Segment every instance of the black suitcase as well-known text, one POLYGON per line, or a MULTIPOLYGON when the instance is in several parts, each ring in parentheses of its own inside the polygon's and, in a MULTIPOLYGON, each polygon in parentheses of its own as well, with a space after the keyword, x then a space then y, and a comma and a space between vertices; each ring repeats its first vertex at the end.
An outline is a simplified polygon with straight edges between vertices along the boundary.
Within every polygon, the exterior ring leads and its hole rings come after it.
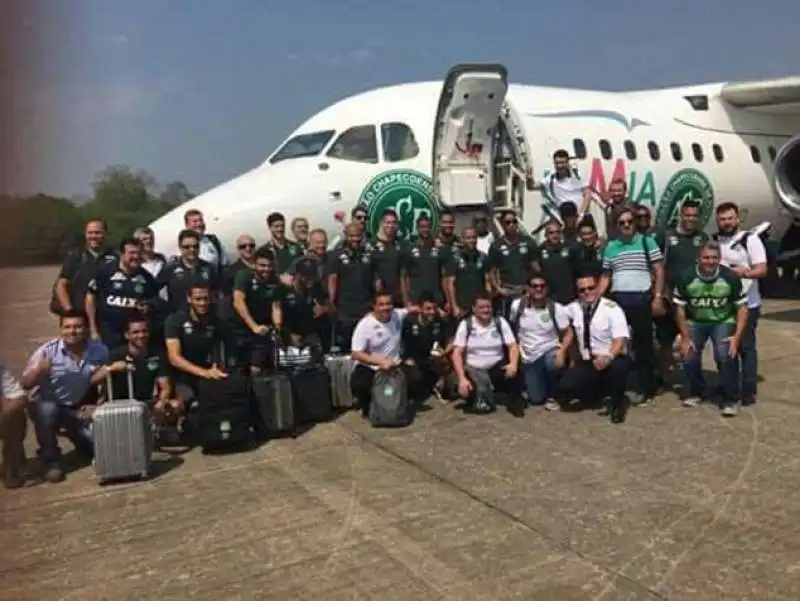
MULTIPOLYGON (((202 379, 198 382, 197 401, 197 436, 203 453, 249 444, 253 441, 252 420, 250 405, 250 383, 248 377, 241 371, 228 368, 226 378, 219 380, 208 380, 202 379)), ((219 363, 225 366, 224 349, 220 349, 223 360, 219 363)))
POLYGON ((333 417, 333 410, 331 394, 330 375, 324 365, 318 364, 294 367, 291 371, 290 377, 294 399, 295 413, 297 424, 307 424, 328 421, 333 417))

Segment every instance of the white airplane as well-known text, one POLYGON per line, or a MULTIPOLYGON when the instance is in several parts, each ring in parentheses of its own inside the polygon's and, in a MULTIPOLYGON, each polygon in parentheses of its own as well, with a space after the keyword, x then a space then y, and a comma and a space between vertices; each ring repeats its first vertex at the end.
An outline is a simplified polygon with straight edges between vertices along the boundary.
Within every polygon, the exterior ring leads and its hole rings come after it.
MULTIPOLYGON (((401 234, 408 236, 421 212, 430 214, 435 222, 442 207, 464 216, 507 208, 517 210, 526 229, 534 233, 548 217, 548 191, 526 191, 525 174, 530 168, 537 178, 549 175, 554 150, 565 148, 573 157, 575 167, 600 198, 614 177, 626 179, 631 199, 652 208, 657 228, 665 228, 680 202, 689 197, 702 201, 703 226, 714 229, 713 209, 722 201, 733 201, 745 209, 748 225, 768 220, 779 235, 794 217, 800 217, 800 77, 741 83, 720 83, 631 92, 610 92, 508 84, 506 68, 491 64, 453 66, 443 82, 420 82, 385 87, 352 96, 327 107, 298 127, 261 165, 188 201, 152 223, 159 251, 175 255, 184 212, 192 207, 203 211, 209 231, 217 234, 230 252, 238 235, 247 232, 260 241, 268 239, 267 213, 282 211, 288 222, 301 215, 333 237, 341 235, 342 225, 334 214, 348 213, 358 202, 370 209, 369 228, 373 232, 382 211, 393 206, 401 216, 401 234)), ((598 224, 604 224, 600 199, 591 208, 598 224)))

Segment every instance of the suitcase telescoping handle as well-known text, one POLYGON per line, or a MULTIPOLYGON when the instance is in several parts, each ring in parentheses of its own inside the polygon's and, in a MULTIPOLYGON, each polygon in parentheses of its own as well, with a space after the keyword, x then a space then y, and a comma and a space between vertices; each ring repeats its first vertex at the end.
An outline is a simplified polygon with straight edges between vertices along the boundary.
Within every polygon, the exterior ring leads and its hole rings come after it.
MULTIPOLYGON (((128 391, 127 399, 133 399, 133 382, 132 369, 133 365, 128 362, 126 369, 127 392, 128 391)), ((112 381, 112 374, 110 371, 106 377, 106 383, 108 399, 109 402, 114 400, 114 397, 112 381)))

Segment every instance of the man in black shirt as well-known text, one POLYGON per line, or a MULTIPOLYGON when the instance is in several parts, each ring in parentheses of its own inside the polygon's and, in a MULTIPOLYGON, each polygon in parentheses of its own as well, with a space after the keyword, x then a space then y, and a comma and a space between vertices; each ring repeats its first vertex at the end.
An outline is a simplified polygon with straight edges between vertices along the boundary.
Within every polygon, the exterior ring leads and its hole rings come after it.
POLYGON ((448 347, 449 332, 444 321, 439 315, 438 306, 430 293, 423 293, 419 300, 419 312, 407 315, 403 321, 401 337, 403 352, 403 360, 407 368, 409 391, 412 397, 421 402, 428 398, 434 390, 444 374, 443 366, 450 351, 448 347))
POLYGON ((221 292, 221 283, 218 269, 210 263, 199 258, 200 242, 200 235, 191 230, 182 230, 179 235, 178 239, 180 250, 180 257, 169 262, 160 273, 157 279, 158 289, 167 288, 167 312, 171 313, 187 309, 187 303, 189 288, 196 283, 204 284, 211 292, 211 302, 216 305, 221 292))
MULTIPOLYGON (((575 269, 579 262, 580 253, 574 246, 566 245, 563 239, 562 228, 561 224, 554 220, 545 225, 545 240, 537 250, 535 258, 548 284, 549 294, 554 301, 564 305, 570 304, 575 298, 575 269)), ((566 205, 571 207, 571 202, 566 205)))
POLYGON ((497 310, 506 317, 512 301, 522 295, 528 277, 535 267, 534 263, 537 246, 533 239, 519 233, 517 215, 512 211, 505 211, 502 216, 504 235, 492 243, 489 254, 489 258, 493 283, 500 305, 497 310))
POLYGON ((150 334, 149 327, 146 319, 142 317, 133 317, 126 325, 125 337, 128 343, 111 350, 109 364, 124 362, 128 364, 131 376, 132 390, 128 390, 128 374, 124 372, 113 372, 111 378, 113 398, 109 395, 109 400, 131 398, 146 403, 152 412, 153 422, 158 426, 168 426, 177 425, 185 410, 185 404, 180 400, 172 397, 172 387, 169 375, 170 371, 168 362, 163 351, 149 344, 150 334))
POLYGON ((58 315, 75 310, 81 312, 85 311, 85 299, 89 284, 101 268, 117 262, 117 253, 106 245, 106 234, 107 228, 104 220, 98 219, 89 219, 85 225, 85 248, 68 252, 62 265, 53 288, 53 296, 50 307, 51 311, 58 315))
POLYGON ((455 216, 450 210, 445 210, 440 213, 440 223, 439 227, 440 231, 435 240, 436 245, 440 248, 445 251, 445 260, 448 261, 452 255, 460 249, 461 245, 461 241, 455 233, 455 216))
POLYGON ((227 357, 220 356, 228 351, 229 346, 226 326, 211 309, 211 291, 206 284, 194 283, 188 286, 186 307, 168 316, 165 325, 165 335, 168 361, 171 366, 176 396, 189 406, 197 397, 197 382, 201 379, 223 379, 227 377, 226 369, 227 357))
POLYGON ((158 307, 158 287, 150 273, 141 267, 140 244, 135 238, 127 238, 120 243, 120 258, 118 263, 111 263, 99 271, 89 284, 85 302, 86 313, 92 336, 101 340, 110 349, 125 345, 125 326, 132 317, 153 316, 158 307))
POLYGON ((267 222, 271 235, 271 239, 260 248, 269 249, 275 258, 275 270, 279 275, 284 273, 289 268, 293 261, 304 254, 303 248, 297 243, 286 238, 285 234, 286 224, 284 214, 277 212, 273 212, 267 216, 267 222))
POLYGON ((253 269, 244 269, 239 271, 234 284, 233 305, 236 316, 233 327, 237 340, 238 355, 242 360, 255 373, 274 364, 275 348, 275 338, 283 323, 282 306, 283 290, 274 268, 274 257, 269 249, 263 247, 256 251, 253 269))
POLYGON ((335 311, 336 327, 335 344, 345 352, 349 350, 354 328, 360 319, 369 312, 372 302, 375 278, 373 266, 368 252, 361 242, 361 229, 352 223, 346 227, 346 244, 340 249, 332 252, 328 277, 328 294, 335 311))
POLYGON ((459 320, 468 312, 478 297, 489 293, 491 286, 489 275, 490 266, 488 256, 477 249, 478 236, 475 228, 469 227, 462 231, 462 245, 459 251, 453 254, 446 269, 445 280, 445 287, 450 305, 451 313, 454 320, 459 320))
POLYGON ((326 330, 330 329, 329 322, 323 318, 328 314, 328 297, 321 282, 317 277, 317 265, 312 258, 306 257, 296 265, 294 281, 284 292, 283 306, 286 328, 288 332, 291 345, 301 349, 310 346, 322 348, 326 330))
POLYGON ((599 276, 602 272, 602 260, 603 242, 599 237, 595 225, 593 221, 584 220, 579 223, 579 243, 576 247, 576 261, 575 274, 588 274, 599 276))
POLYGON ((222 289, 223 293, 227 298, 232 295, 234 283, 238 272, 244 269, 253 269, 254 257, 256 246, 254 238, 249 235, 245 234, 238 237, 236 241, 237 251, 239 255, 236 260, 229 265, 224 270, 222 280, 222 289))
POLYGON ((403 302, 401 286, 401 278, 402 256, 407 245, 405 241, 398 239, 397 234, 399 221, 397 213, 392 209, 388 209, 382 214, 380 230, 374 239, 367 243, 366 248, 371 260, 374 271, 375 279, 373 290, 392 295, 395 306, 402 306, 403 302))
POLYGON ((418 237, 414 242, 403 247, 401 257, 401 281, 404 306, 418 304, 422 295, 431 296, 440 307, 444 304, 443 284, 444 269, 446 262, 446 254, 443 248, 436 245, 432 234, 430 218, 424 215, 418 219, 417 224, 418 237))

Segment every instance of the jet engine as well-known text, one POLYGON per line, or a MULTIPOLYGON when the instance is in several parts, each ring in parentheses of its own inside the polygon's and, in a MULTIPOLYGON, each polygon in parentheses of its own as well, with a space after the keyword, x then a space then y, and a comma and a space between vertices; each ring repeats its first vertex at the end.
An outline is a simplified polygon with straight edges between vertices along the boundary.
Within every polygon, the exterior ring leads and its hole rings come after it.
POLYGON ((781 205, 795 217, 800 217, 800 135, 796 135, 779 150, 774 163, 774 188, 781 205))

